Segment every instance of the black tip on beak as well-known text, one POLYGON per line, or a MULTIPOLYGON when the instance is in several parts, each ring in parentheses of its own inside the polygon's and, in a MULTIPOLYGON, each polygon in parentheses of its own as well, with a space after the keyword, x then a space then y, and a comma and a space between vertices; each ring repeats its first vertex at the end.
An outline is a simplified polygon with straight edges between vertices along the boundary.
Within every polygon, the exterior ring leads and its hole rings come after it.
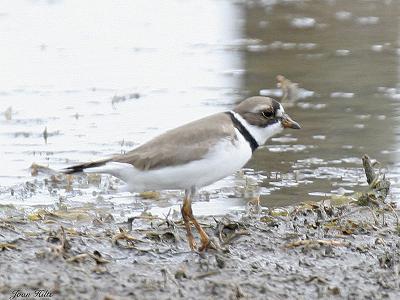
POLYGON ((301 127, 298 123, 293 120, 286 114, 284 114, 281 122, 283 127, 286 128, 297 129, 301 129, 301 127))

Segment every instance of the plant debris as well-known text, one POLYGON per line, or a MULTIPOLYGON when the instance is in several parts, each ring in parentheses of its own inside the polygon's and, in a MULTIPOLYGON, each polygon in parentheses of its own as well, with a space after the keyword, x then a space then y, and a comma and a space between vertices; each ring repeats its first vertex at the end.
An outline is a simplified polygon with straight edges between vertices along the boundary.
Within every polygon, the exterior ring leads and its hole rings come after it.
POLYGON ((296 206, 271 209, 263 208, 221 216, 198 218, 215 245, 222 245, 203 253, 191 252, 186 243, 184 225, 179 215, 170 212, 164 217, 153 216, 147 213, 129 218, 128 222, 117 223, 124 213, 116 206, 97 208, 91 205, 65 207, 61 204, 51 208, 40 208, 23 213, 13 206, 2 207, 0 218, 0 264, 5 272, 0 273, 0 295, 4 298, 10 298, 10 290, 17 288, 47 289, 59 299, 72 298, 93 299, 102 294, 104 299, 139 299, 203 298, 287 299, 342 298, 381 298, 396 299, 400 291, 398 283, 399 270, 400 228, 398 224, 397 207, 387 202, 387 194, 384 173, 375 171, 374 164, 364 165, 369 183, 368 189, 363 194, 378 202, 368 200, 367 205, 359 205, 359 194, 333 197, 320 202, 306 201, 296 206))

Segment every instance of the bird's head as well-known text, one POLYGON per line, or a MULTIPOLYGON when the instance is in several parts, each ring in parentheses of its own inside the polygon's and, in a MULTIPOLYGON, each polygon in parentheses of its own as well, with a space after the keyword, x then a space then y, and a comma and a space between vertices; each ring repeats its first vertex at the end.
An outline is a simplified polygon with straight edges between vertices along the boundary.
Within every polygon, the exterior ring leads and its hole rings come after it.
POLYGON ((244 125, 249 131, 260 145, 264 144, 266 140, 276 134, 280 133, 284 128, 299 129, 302 127, 289 116, 289 115, 285 113, 283 106, 277 101, 269 97, 255 96, 246 99, 236 106, 233 111, 241 117, 245 121, 244 125))

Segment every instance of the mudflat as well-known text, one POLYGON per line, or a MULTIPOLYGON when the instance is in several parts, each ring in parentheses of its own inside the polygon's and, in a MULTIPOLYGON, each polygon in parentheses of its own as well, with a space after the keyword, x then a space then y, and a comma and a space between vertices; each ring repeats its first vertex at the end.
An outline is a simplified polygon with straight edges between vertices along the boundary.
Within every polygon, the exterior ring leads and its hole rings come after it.
POLYGON ((0 222, 0 266, 0 294, 2 299, 22 299, 21 293, 30 293, 32 300, 36 291, 42 291, 43 299, 239 299, 312 299, 319 298, 342 299, 396 299, 399 294, 399 264, 400 234, 396 209, 373 207, 349 203, 347 197, 323 202, 307 202, 296 206, 260 211, 251 206, 247 212, 199 219, 221 249, 198 253, 190 252, 185 237, 184 227, 179 218, 160 218, 145 214, 134 219, 128 224, 117 224, 112 216, 115 211, 97 213, 84 207, 64 210, 40 210, 26 216, 13 207, 1 207, 2 215, 0 222))

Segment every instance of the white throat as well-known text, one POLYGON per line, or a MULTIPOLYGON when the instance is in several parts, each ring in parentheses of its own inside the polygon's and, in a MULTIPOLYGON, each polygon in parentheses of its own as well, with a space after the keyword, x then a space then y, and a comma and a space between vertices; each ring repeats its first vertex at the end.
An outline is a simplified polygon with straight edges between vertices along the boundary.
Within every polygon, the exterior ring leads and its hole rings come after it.
POLYGON ((264 144, 271 137, 279 133, 283 130, 283 128, 280 122, 277 122, 273 124, 266 127, 260 127, 253 125, 250 124, 243 118, 237 113, 233 111, 230 111, 239 122, 244 126, 257 142, 260 146, 264 144))

